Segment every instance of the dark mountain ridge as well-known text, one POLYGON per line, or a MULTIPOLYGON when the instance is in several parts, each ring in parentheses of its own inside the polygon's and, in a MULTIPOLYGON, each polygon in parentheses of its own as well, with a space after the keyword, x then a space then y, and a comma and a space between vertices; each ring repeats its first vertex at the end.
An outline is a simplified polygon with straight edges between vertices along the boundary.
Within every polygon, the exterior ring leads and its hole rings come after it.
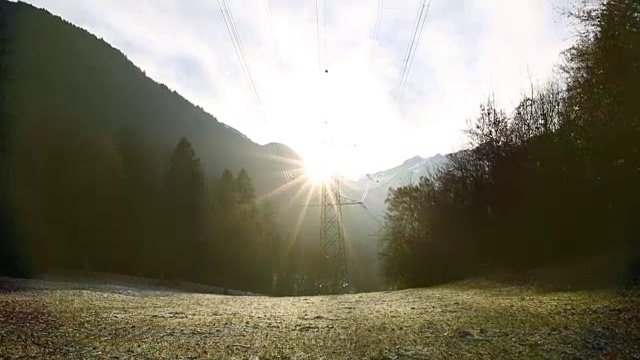
MULTIPOLYGON (((3 53, 2 62, 6 77, 3 86, 3 128, 10 129, 12 143, 11 162, 15 167, 3 165, 3 174, 14 183, 21 183, 20 200, 13 201, 24 205, 18 211, 36 212, 41 203, 46 202, 51 209, 59 202, 65 202, 65 192, 92 192, 91 185, 66 175, 65 165, 70 154, 94 151, 83 158, 90 159, 96 156, 116 158, 120 138, 131 138, 155 164, 144 169, 156 178, 165 173, 173 150, 180 139, 186 137, 199 158, 207 180, 219 178, 226 168, 235 174, 244 167, 253 182, 258 199, 268 199, 276 213, 281 234, 287 239, 297 238, 309 247, 319 248, 319 208, 305 208, 305 202, 318 203, 317 192, 308 197, 309 186, 302 180, 289 185, 290 179, 283 175, 283 170, 295 177, 302 175, 302 163, 299 155, 283 144, 256 144, 240 132, 223 123, 166 86, 151 79, 122 53, 101 39, 47 11, 24 3, 0 0, 0 35, 3 53), (50 191, 51 199, 39 199, 42 186, 64 190, 50 191), (47 180, 31 180, 46 172, 57 184, 46 185, 47 180)), ((363 247, 372 260, 376 261, 377 241, 371 236, 379 225, 358 206, 343 209, 348 248, 363 247)), ((76 223, 79 219, 60 217, 48 220, 53 226, 76 223)), ((10 223, 20 223, 20 213, 18 219, 6 220, 10 223)), ((362 190, 356 190, 355 198, 359 198, 362 190)), ((83 166, 92 167, 91 160, 83 166)))
MULTIPOLYGON (((273 144, 262 146, 253 142, 240 132, 223 123, 163 84, 157 83, 127 59, 123 53, 97 37, 58 17, 24 3, 13 3, 1 1, 0 13, 5 24, 3 36, 8 39, 8 56, 4 59, 13 80, 6 88, 9 98, 8 109, 15 121, 17 133, 31 126, 42 125, 79 129, 113 134, 123 130, 136 132, 152 147, 167 154, 183 135, 190 140, 202 161, 203 168, 209 176, 219 176, 226 167, 235 172, 244 167, 256 182, 257 191, 263 193, 284 182, 280 172, 284 169, 292 169, 291 161, 276 161, 273 144)), ((290 156, 292 160, 300 160, 294 151, 281 144, 277 144, 282 156, 290 156)))

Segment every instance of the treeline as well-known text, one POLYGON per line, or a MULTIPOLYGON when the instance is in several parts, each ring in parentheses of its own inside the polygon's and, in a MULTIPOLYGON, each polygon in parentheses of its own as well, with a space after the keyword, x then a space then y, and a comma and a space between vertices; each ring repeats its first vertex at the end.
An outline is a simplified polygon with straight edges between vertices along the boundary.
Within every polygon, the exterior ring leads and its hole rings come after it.
POLYGON ((578 24, 578 40, 565 54, 562 79, 543 86, 533 87, 511 114, 497 108, 492 98, 480 107, 480 114, 470 125, 468 135, 471 145, 470 149, 449 156, 448 163, 431 176, 424 178, 417 184, 391 190, 387 199, 388 209, 382 256, 386 275, 395 285, 416 286, 439 283, 495 270, 518 271, 560 264, 594 256, 604 258, 608 269, 616 268, 621 280, 634 282, 639 276, 640 236, 640 8, 637 1, 625 0, 585 1, 569 14, 578 24))
POLYGON ((38 125, 16 135, 15 197, 18 240, 23 249, 32 273, 64 269, 119 273, 163 279, 167 281, 188 281, 267 294, 289 294, 298 292, 290 278, 301 270, 292 265, 291 239, 282 238, 278 233, 273 213, 266 204, 257 204, 252 181, 244 170, 234 174, 227 170, 218 178, 207 179, 196 153, 187 139, 182 138, 167 159, 163 159, 145 145, 144 138, 135 132, 125 130, 113 135, 86 130, 38 125))
MULTIPOLYGON (((238 224, 232 225, 250 233, 238 235, 247 243, 232 237, 224 244, 219 232, 221 207, 212 200, 224 169, 232 169, 234 182, 240 181, 238 172, 242 167, 250 174, 259 198, 284 184, 283 170, 299 173, 295 154, 285 147, 279 157, 274 157, 271 146, 260 146, 192 104, 175 92, 149 78, 120 51, 93 35, 44 10, 25 3, 0 0, 0 275, 27 276, 55 268, 88 269, 191 279, 218 285, 223 281, 220 268, 233 272, 225 280, 234 288, 249 282, 254 291, 267 288, 273 276, 277 292, 291 294, 312 293, 319 290, 313 279, 320 270, 318 216, 312 213, 300 222, 304 196, 296 196, 301 186, 289 188, 271 199, 281 234, 297 229, 298 235, 279 236, 279 247, 270 247, 263 242, 261 232, 271 225, 260 224, 250 231, 238 224), (172 203, 187 207, 186 200, 173 196, 173 191, 185 197, 168 180, 171 154, 178 141, 176 134, 184 135, 198 152, 204 185, 197 198, 197 209, 172 210, 172 203), (222 256, 220 251, 251 246, 255 240, 255 248, 239 251, 242 260, 222 256), (233 263, 231 270, 221 267, 225 260, 233 263), (212 253, 196 251, 206 246, 212 253), (163 263, 162 256, 173 259, 163 263)), ((378 285, 372 279, 375 249, 351 246, 350 259, 355 265, 349 273, 358 289, 371 289, 378 285)), ((368 240, 368 230, 350 229, 352 243, 368 240)), ((260 204, 255 204, 258 211, 255 222, 273 221, 273 214, 267 215, 260 204)))

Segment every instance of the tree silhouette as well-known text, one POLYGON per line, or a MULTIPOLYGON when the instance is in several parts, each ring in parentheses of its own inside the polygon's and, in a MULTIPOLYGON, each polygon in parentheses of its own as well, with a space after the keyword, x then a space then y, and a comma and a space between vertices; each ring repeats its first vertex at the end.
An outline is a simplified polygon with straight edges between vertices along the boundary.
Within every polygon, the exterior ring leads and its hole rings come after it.
POLYGON ((640 9, 634 1, 609 0, 605 1, 587 1, 570 14, 581 23, 578 42, 566 51, 563 67, 566 87, 554 82, 541 87, 532 86, 531 94, 525 94, 513 113, 509 114, 497 108, 492 98, 481 106, 479 115, 470 125, 468 133, 471 149, 449 156, 449 162, 438 172, 414 185, 399 188, 389 192, 385 246, 382 254, 386 272, 391 281, 407 285, 431 284, 493 270, 520 271, 550 265, 569 264, 580 259, 598 257, 600 266, 581 276, 589 281, 611 282, 637 279, 640 268, 640 197, 639 182, 640 106, 635 100, 640 94, 640 9))
POLYGON ((171 157, 168 170, 165 175, 163 192, 166 230, 165 228, 165 261, 171 259, 176 267, 171 276, 178 278, 192 278, 197 272, 199 265, 199 255, 202 254, 201 243, 205 199, 204 178, 199 160, 196 156, 195 152, 187 139, 182 137, 177 145, 171 157))

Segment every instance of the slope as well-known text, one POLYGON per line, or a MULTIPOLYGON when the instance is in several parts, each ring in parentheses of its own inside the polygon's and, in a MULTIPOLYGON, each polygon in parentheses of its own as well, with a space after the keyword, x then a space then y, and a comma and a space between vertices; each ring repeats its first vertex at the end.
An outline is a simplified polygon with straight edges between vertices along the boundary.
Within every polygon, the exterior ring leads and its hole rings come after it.
MULTIPOLYGON (((48 125, 113 134, 125 129, 140 133, 150 145, 165 154, 184 136, 190 140, 201 159, 206 172, 211 176, 217 176, 226 168, 236 171, 244 167, 256 181, 257 192, 265 192, 284 181, 279 171, 292 165, 278 165, 271 145, 263 146, 254 143, 238 131, 222 123, 175 92, 149 78, 119 51, 91 34, 45 11, 23 3, 10 3, 3 0, 0 4, 0 13, 6 25, 5 35, 9 40, 6 62, 13 81, 6 88, 9 97, 8 110, 17 125, 16 132, 37 125, 48 125)), ((296 160, 300 160, 292 150, 286 149, 286 154, 296 160)))
MULTIPOLYGON (((302 181, 279 191, 286 183, 282 170, 291 170, 296 176, 301 174, 301 159, 293 150, 281 144, 258 145, 238 131, 224 124, 164 85, 153 80, 126 58, 124 54, 101 39, 45 11, 24 3, 0 0, 0 38, 5 39, 2 43, 2 61, 8 81, 2 85, 3 96, 8 100, 3 103, 3 129, 10 129, 13 146, 13 163, 18 166, 26 156, 34 164, 39 163, 38 142, 50 143, 49 149, 65 145, 66 141, 78 142, 78 151, 83 151, 83 144, 99 141, 110 151, 114 151, 114 141, 122 132, 131 132, 147 147, 156 164, 152 169, 161 173, 166 168, 170 152, 184 135, 192 144, 208 177, 219 177, 225 168, 235 173, 242 168, 246 169, 255 186, 258 197, 269 199, 279 218, 283 234, 296 233, 310 246, 318 248, 319 214, 314 210, 303 210, 308 190, 302 181), (278 147, 279 157, 274 155, 274 147, 278 147)), ((371 243, 370 234, 374 224, 356 209, 344 211, 350 241, 369 247, 369 256, 375 259, 375 243, 371 243), (360 219, 355 224, 353 218, 360 219)), ((68 201, 60 191, 55 200, 31 199, 32 204, 47 201, 68 201)), ((5 163, 2 170, 4 175, 12 173, 16 170, 5 163)), ((28 190, 25 196, 38 197, 38 191, 28 190)), ((65 168, 52 170, 64 176, 65 168)), ((59 224, 60 220, 53 219, 52 224, 59 224)))
POLYGON ((437 154, 431 157, 425 158, 415 156, 406 160, 398 166, 371 174, 371 178, 364 177, 355 182, 346 182, 347 189, 355 189, 348 193, 352 195, 363 192, 369 183, 370 188, 365 199, 365 204, 370 210, 374 216, 379 218, 383 216, 385 212, 386 206, 384 202, 390 189, 399 187, 405 185, 416 183, 420 178, 431 174, 447 161, 447 157, 441 154, 437 154))

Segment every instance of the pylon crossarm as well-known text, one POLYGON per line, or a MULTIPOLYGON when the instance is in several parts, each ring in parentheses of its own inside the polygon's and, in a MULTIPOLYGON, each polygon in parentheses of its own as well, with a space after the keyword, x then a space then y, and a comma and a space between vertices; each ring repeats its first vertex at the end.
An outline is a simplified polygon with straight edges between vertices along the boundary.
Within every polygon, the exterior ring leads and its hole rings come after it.
POLYGON ((357 205, 361 203, 361 202, 344 196, 340 196, 340 204, 343 205, 357 205))

